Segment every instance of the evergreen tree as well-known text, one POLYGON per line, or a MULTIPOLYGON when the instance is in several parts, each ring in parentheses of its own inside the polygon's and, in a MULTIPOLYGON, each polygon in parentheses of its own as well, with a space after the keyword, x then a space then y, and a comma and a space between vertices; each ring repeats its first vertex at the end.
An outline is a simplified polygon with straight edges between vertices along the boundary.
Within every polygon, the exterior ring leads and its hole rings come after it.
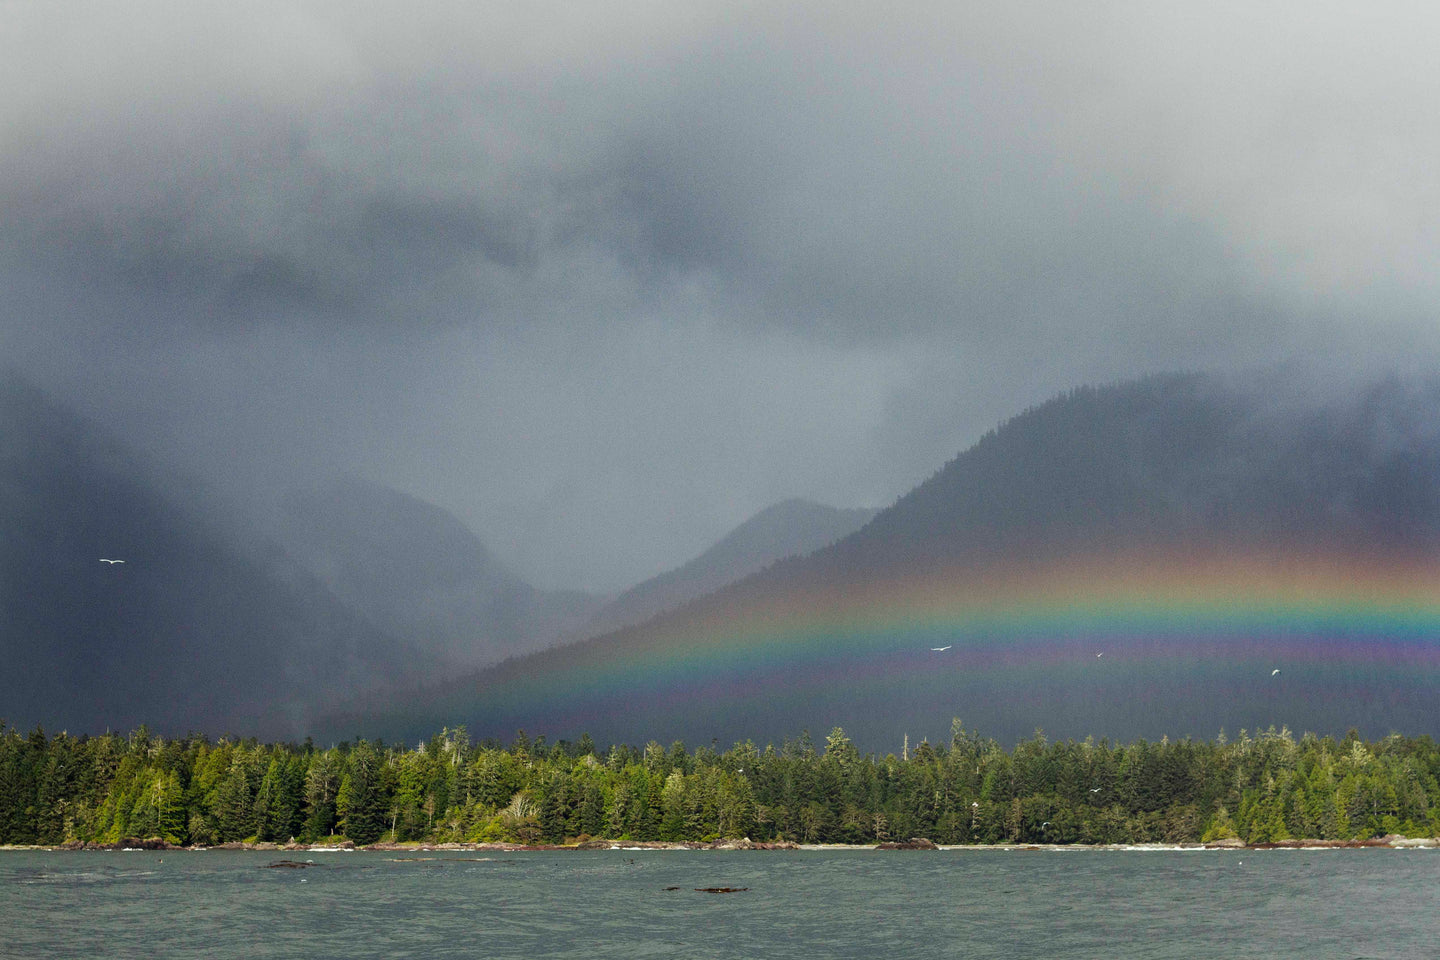
POLYGON ((210 804, 211 814, 217 834, 222 841, 238 841, 255 835, 257 831, 255 800, 258 785, 256 757, 249 750, 237 749, 232 753, 230 768, 214 790, 210 804))
POLYGON ((357 843, 369 843, 378 839, 385 829, 388 804, 380 761, 371 745, 366 740, 359 740, 348 758, 347 770, 337 797, 337 812, 340 818, 340 828, 344 835, 357 843))
MULTIPOLYGON (((28 742, 11 729, 0 727, 0 843, 25 844, 36 842, 37 832, 35 823, 37 799, 35 736, 28 742)), ((43 741, 43 733, 37 729, 36 733, 43 741)), ((44 758, 43 749, 38 757, 44 758)))
POLYGON ((343 762, 338 752, 333 749, 312 754, 305 776, 305 799, 307 812, 304 827, 304 838, 311 841, 333 834, 337 824, 337 802, 343 774, 343 762))

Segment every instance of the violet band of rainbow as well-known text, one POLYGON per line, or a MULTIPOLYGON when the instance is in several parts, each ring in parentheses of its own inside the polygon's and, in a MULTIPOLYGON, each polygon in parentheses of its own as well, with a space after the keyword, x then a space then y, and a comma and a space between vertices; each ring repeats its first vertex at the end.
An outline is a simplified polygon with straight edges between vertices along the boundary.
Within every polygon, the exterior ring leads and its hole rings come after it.
POLYGON ((805 690, 926 673, 990 676, 997 683, 1023 683, 1027 677, 1125 676, 1127 671, 1173 664, 1195 670, 1199 683, 1211 672, 1269 674, 1273 666, 1301 669, 1316 683, 1416 686, 1440 682, 1440 563, 1433 559, 1377 560, 1335 555, 1171 558, 1150 555, 1091 559, 979 571, 955 568, 884 581, 814 584, 760 596, 740 590, 640 628, 526 659, 485 690, 487 709, 522 717, 535 702, 560 703, 562 715, 579 720, 635 701, 682 706, 724 696, 803 696, 805 690))

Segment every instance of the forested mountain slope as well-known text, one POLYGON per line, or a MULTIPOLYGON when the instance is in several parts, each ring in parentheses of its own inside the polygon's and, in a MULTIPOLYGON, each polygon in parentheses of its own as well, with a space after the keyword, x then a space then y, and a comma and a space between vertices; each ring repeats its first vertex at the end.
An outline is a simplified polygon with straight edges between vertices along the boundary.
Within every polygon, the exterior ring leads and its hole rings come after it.
POLYGON ((1440 657, 1440 386, 1390 381, 1322 402, 1197 375, 1175 375, 1070 392, 1002 424, 852 536, 807 558, 786 561, 644 625, 500 666, 371 720, 367 730, 400 732, 463 722, 479 735, 511 735, 519 727, 557 737, 589 732, 601 739, 773 737, 790 730, 841 725, 861 742, 891 742, 900 732, 940 732, 954 715, 1008 740, 1042 727, 1056 735, 1211 736, 1222 727, 1282 724, 1325 732, 1436 732, 1440 657))
POLYGON ((1361 541, 1383 549, 1433 549, 1440 540, 1440 385, 1387 381, 1346 399, 1323 403, 1266 395, 1256 383, 1239 386, 1199 375, 1155 377, 1111 388, 1081 388, 1015 417, 939 470, 834 555, 834 561, 881 567, 912 560, 994 559, 997 551, 1035 557, 1162 543, 1219 547, 1249 541, 1276 548, 1361 541))
POLYGON ((353 614, 275 548, 215 517, 195 487, 159 469, 19 379, 0 376, 0 663, 0 714, 14 724, 92 733, 141 725, 174 734, 196 729, 268 736, 304 736, 313 711, 388 681, 414 679, 415 650, 353 614))

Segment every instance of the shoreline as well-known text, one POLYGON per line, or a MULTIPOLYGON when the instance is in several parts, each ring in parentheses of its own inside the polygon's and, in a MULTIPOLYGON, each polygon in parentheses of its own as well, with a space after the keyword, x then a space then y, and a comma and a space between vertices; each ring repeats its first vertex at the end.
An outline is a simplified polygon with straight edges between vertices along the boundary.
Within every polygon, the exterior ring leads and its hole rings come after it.
POLYGON ((1440 849, 1440 838, 1414 838, 1388 836, 1363 840, 1293 840, 1247 845, 1235 839, 1208 843, 1060 844, 1021 843, 936 845, 925 839, 877 844, 801 844, 789 842, 758 843, 747 839, 692 842, 594 840, 576 844, 533 844, 498 842, 461 843, 386 842, 358 845, 351 841, 309 844, 299 843, 231 842, 207 846, 181 846, 157 839, 128 838, 117 843, 73 842, 57 845, 22 845, 0 844, 0 851, 84 852, 119 852, 152 851, 200 852, 219 851, 313 853, 362 852, 417 853, 481 852, 660 851, 725 851, 882 852, 910 851, 969 852, 1160 852, 1364 849, 1440 849))

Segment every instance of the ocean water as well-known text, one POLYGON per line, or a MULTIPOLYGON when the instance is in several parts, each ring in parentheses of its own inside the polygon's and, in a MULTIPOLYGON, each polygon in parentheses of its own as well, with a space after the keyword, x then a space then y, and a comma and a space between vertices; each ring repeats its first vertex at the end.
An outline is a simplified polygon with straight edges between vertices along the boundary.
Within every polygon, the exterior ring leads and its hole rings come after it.
POLYGON ((291 958, 862 958, 1432 958, 1440 954, 1440 850, 1110 851, 1012 851, 968 849, 933 852, 819 851, 760 852, 622 851, 539 853, 447 853, 0 852, 0 958, 291 958), (307 868, 268 868, 283 858, 315 861, 307 868), (697 892, 710 887, 748 888, 731 894, 697 892))

